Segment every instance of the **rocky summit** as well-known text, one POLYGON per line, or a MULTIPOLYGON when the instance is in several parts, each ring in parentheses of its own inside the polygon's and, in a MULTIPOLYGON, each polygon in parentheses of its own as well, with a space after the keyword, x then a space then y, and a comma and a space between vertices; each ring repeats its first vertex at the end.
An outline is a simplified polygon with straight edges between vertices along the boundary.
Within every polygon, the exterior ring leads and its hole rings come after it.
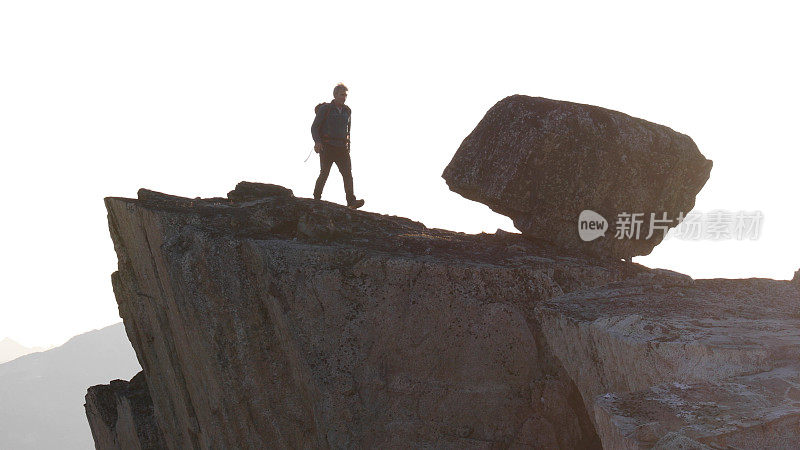
POLYGON ((719 447, 723 442, 740 448, 789 447, 800 438, 797 366, 800 290, 795 282, 768 280, 695 280, 680 274, 571 251, 553 243, 504 232, 472 235, 430 228, 407 219, 354 210, 335 204, 297 197, 281 186, 241 183, 226 198, 188 199, 141 189, 137 199, 106 198, 109 226, 119 264, 112 280, 121 318, 143 369, 141 379, 90 388, 86 406, 97 448, 578 448, 719 447))
MULTIPOLYGON (((578 289, 625 279, 646 269, 639 266, 554 252, 549 244, 537 244, 517 234, 472 235, 432 229, 411 220, 353 210, 336 204, 294 197, 289 189, 243 182, 225 198, 187 199, 141 190, 138 199, 108 198, 105 203, 120 268, 112 277, 119 310, 146 377, 159 430, 169 448, 313 448, 429 446, 438 447, 485 447, 510 444, 567 448, 599 446, 599 439, 576 386, 547 347, 533 314, 536 303, 578 289)), ((92 428, 98 442, 114 442, 114 429, 100 430, 107 421, 95 420, 92 428)), ((97 408, 87 399, 89 417, 113 417, 97 408)))
POLYGON ((553 242, 563 248, 585 253, 623 258, 648 254, 663 239, 665 232, 694 207, 696 195, 708 180, 713 162, 704 158, 691 138, 666 127, 601 107, 515 94, 495 104, 461 145, 442 175, 450 189, 469 199, 486 204, 493 210, 509 217, 524 235, 553 242), (579 220, 583 211, 593 211, 606 220, 606 232, 602 237, 586 236, 583 240, 579 234, 579 220))

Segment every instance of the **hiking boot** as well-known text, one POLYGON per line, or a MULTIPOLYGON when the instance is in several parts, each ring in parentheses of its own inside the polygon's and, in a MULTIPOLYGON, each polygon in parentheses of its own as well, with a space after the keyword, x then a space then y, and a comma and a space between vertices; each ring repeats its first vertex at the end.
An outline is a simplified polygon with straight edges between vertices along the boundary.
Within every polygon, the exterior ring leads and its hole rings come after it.
POLYGON ((351 203, 348 204, 348 207, 353 209, 357 209, 361 207, 365 204, 365 201, 362 199, 358 199, 360 200, 356 200, 351 203))

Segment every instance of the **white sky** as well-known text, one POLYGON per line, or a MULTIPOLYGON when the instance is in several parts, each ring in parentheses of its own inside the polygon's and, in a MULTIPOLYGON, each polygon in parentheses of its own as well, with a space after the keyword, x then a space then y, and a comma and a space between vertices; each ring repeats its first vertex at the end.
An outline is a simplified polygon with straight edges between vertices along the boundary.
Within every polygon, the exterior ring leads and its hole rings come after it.
MULTIPOLYGON (((670 268, 698 277, 790 277, 800 264, 797 239, 799 146, 796 135, 799 102, 796 11, 777 3, 741 4, 730 2, 583 2, 512 3, 344 2, 230 2, 6 0, 0 3, 0 141, 2 182, 0 337, 9 336, 26 346, 60 344, 73 335, 119 321, 109 275, 117 268, 102 199, 106 196, 134 196, 139 186, 185 196, 222 196, 242 179, 286 185, 299 196, 310 197, 319 166, 315 156, 303 163, 312 145, 309 129, 315 104, 330 100, 333 84, 343 80, 350 88, 348 103, 354 111, 352 154, 356 193, 367 200, 365 210, 413 218, 431 226, 467 232, 514 230, 511 221, 449 191, 440 175, 461 142, 496 101, 515 93, 600 105, 662 124, 691 136, 714 165, 710 179, 698 197, 696 210, 761 210, 765 216, 761 236, 757 241, 664 241, 651 255, 633 259, 648 266, 670 268)), ((323 198, 343 203, 342 179, 334 167, 323 198)))

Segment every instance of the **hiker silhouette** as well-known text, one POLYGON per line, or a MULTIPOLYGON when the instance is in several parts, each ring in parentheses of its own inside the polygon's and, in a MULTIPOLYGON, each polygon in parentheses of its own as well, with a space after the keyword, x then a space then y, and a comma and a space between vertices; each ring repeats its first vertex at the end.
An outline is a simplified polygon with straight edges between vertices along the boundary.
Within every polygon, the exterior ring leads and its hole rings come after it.
POLYGON ((341 174, 343 179, 347 205, 352 208, 359 208, 364 205, 364 199, 356 199, 354 194, 350 152, 351 109, 345 103, 347 97, 348 89, 344 84, 340 83, 334 87, 333 100, 329 103, 320 103, 315 109, 315 118, 311 127, 312 137, 315 143, 314 150, 320 155, 320 172, 316 182, 313 195, 316 200, 320 200, 326 182, 333 164, 335 163, 341 174))

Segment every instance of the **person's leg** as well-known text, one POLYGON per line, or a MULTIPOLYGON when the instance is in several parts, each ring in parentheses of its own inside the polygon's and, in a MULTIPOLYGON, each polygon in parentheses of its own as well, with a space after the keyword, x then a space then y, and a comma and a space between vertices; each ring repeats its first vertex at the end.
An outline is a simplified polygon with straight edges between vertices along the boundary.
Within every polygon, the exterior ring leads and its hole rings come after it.
POLYGON ((324 186, 326 182, 330 172, 331 167, 333 163, 330 152, 323 148, 319 155, 320 155, 320 173, 316 182, 313 195, 316 200, 320 200, 324 186))
POLYGON ((351 162, 349 152, 344 150, 337 153, 335 161, 338 168, 342 176, 346 197, 347 204, 352 205, 356 200, 354 193, 352 172, 351 169, 351 162))

